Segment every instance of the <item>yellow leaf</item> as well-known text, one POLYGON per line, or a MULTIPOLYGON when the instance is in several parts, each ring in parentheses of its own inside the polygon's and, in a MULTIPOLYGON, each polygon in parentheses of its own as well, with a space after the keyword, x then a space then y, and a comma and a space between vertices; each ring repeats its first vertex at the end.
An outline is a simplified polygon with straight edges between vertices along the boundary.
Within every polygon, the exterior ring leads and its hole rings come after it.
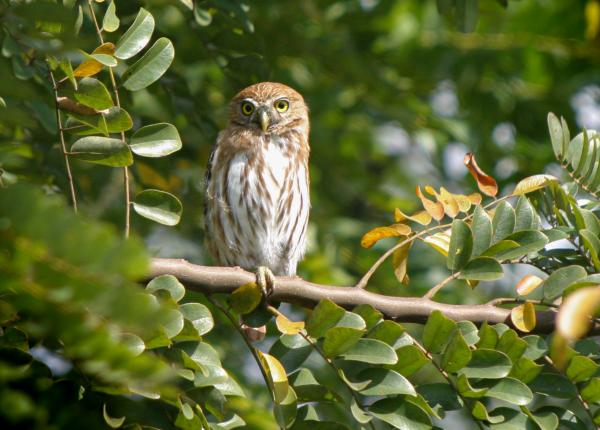
POLYGON ((473 193, 465 197, 473 204, 475 205, 479 205, 481 203, 482 199, 482 198, 481 194, 477 193, 473 193))
POLYGON ((534 305, 530 302, 526 302, 516 307, 511 310, 511 319, 513 323, 516 328, 523 332, 529 332, 535 328, 536 322, 536 315, 534 305))
POLYGON ((370 248, 378 241, 385 238, 402 236, 406 236, 410 234, 412 230, 408 225, 404 224, 395 224, 388 226, 378 227, 371 230, 364 235, 361 240, 361 246, 365 248, 370 248))
MULTIPOLYGON (((89 77, 95 75, 101 71, 103 67, 101 63, 94 59, 91 58, 81 63, 73 72, 75 77, 89 77)), ((115 50, 115 44, 108 42, 101 45, 94 50, 91 54, 100 54, 113 55, 115 50)))
POLYGON ((537 190, 545 187, 552 182, 557 181, 557 178, 551 175, 543 174, 538 175, 534 175, 526 178, 520 181, 513 192, 513 195, 523 195, 537 190))
POLYGON ((467 213, 473 204, 469 198, 463 194, 452 194, 454 195, 454 199, 458 205, 458 210, 464 213, 467 213))
POLYGON ((448 256, 450 241, 450 230, 448 230, 431 235, 426 237, 422 240, 429 245, 445 256, 448 256))
POLYGON ((272 385, 274 397, 274 401, 279 404, 283 402, 287 395, 289 386, 287 376, 284 368, 280 362, 275 357, 257 350, 261 363, 272 385))
POLYGON ((473 153, 467 153, 464 158, 464 163, 476 181, 480 191, 489 196, 493 197, 497 194, 498 190, 498 186, 494 178, 488 175, 480 169, 476 162, 475 157, 473 153))
POLYGON ((594 39, 598 34, 600 27, 600 3, 596 0, 588 0, 585 8, 586 30, 585 35, 588 40, 594 39))
POLYGON ((276 318, 276 325, 279 331, 283 334, 294 335, 300 333, 304 329, 305 325, 304 321, 295 322, 290 320, 280 313, 276 318))
POLYGON ((250 282, 239 287, 230 295, 229 302, 232 308, 237 312, 241 314, 247 314, 256 309, 262 300, 262 292, 259 286, 254 282, 250 282))
POLYGON ((410 242, 394 251, 392 258, 392 264, 394 269, 394 273, 397 279, 404 285, 408 285, 409 281, 409 277, 407 273, 407 266, 409 251, 411 247, 413 242, 410 242))
POLYGON ((596 285, 579 289, 567 296, 559 310, 556 322, 558 332, 567 340, 573 340, 581 338, 588 332, 591 322, 591 317, 600 306, 600 286, 596 285))
MULTIPOLYGON (((424 196, 419 186, 416 186, 416 196, 420 199, 425 210, 437 221, 441 220, 444 216, 444 209, 443 205, 439 202, 435 202, 431 200, 424 196)), ((427 186, 426 188, 432 188, 427 186)))
POLYGON ((453 194, 449 193, 444 187, 440 187, 440 194, 436 196, 439 202, 443 205, 445 213, 451 218, 453 218, 457 216, 459 212, 459 206, 453 194))
POLYGON ((396 208, 395 211, 395 221, 398 223, 406 220, 407 219, 415 222, 421 225, 426 226, 430 224, 432 219, 431 215, 427 212, 423 210, 415 213, 412 215, 408 215, 401 211, 400 209, 396 208))
POLYGON ((538 276, 532 275, 526 275, 519 281, 515 288, 518 295, 524 296, 529 294, 539 287, 543 283, 543 279, 539 278, 538 276))

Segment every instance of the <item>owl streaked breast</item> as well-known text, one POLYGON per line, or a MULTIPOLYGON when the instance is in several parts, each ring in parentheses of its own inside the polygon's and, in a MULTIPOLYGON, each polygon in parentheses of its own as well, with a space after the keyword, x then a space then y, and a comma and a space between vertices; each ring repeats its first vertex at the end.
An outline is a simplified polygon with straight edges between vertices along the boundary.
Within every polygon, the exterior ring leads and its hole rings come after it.
POLYGON ((208 248, 217 264, 242 267, 248 270, 254 270, 261 266, 266 266, 276 275, 295 275, 298 261, 302 259, 306 246, 306 234, 310 206, 309 193, 308 158, 309 153, 308 138, 309 125, 307 109, 301 96, 292 89, 281 84, 261 83, 242 90, 231 102, 229 125, 220 133, 207 170, 205 209, 205 224, 208 248))

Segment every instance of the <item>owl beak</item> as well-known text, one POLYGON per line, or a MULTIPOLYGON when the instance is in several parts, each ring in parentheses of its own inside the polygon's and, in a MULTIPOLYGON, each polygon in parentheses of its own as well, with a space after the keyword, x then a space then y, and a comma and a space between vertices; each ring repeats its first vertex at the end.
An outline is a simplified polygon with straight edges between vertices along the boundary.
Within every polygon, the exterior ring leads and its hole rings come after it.
POLYGON ((268 130, 270 123, 270 119, 267 111, 263 109, 259 109, 257 113, 260 125, 263 132, 265 132, 268 130))

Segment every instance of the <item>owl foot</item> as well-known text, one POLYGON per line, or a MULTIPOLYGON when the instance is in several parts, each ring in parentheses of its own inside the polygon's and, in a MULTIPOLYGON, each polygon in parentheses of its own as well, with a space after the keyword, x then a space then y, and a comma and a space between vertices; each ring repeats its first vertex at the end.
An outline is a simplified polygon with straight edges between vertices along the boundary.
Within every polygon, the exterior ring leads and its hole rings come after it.
POLYGON ((262 292, 264 299, 267 300, 269 296, 273 293, 273 288, 275 281, 275 276, 269 268, 265 266, 259 266, 256 272, 256 282, 260 288, 262 292))

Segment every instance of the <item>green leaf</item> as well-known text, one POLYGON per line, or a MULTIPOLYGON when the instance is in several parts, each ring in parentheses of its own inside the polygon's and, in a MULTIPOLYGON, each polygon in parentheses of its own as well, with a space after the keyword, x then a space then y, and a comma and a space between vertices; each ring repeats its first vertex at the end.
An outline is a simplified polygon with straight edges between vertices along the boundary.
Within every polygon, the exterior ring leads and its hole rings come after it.
POLYGON ((342 308, 329 300, 322 300, 313 310, 310 317, 307 322, 306 329, 309 335, 315 338, 319 338, 325 335, 325 334, 330 328, 335 326, 338 321, 344 316, 346 311, 342 308))
POLYGON ((366 387, 360 390, 360 394, 367 396, 385 396, 407 394, 405 395, 416 396, 416 392, 412 384, 403 376, 392 370, 381 368, 370 368, 362 371, 352 381, 359 383, 367 383, 366 387))
POLYGON ((116 14, 116 9, 115 0, 110 2, 103 19, 103 30, 108 32, 112 32, 116 31, 119 27, 120 21, 116 14))
POLYGON ((151 48, 135 63, 126 70, 122 77, 123 86, 130 91, 137 91, 147 87, 156 81, 164 74, 171 64, 174 58, 175 52, 172 42, 168 39, 163 37, 157 40, 151 48))
POLYGON ((106 404, 105 402, 103 405, 103 416, 104 420, 108 426, 114 429, 119 428, 122 426, 125 421, 126 417, 125 416, 117 418, 114 418, 109 415, 107 411, 106 404))
POLYGON ((521 357, 514 364, 509 376, 516 378, 527 384, 536 378, 541 372, 543 368, 543 365, 539 365, 529 358, 521 357))
POLYGON ((134 154, 146 157, 162 157, 177 151, 183 146, 178 132, 175 126, 167 123, 158 123, 143 127, 137 130, 133 135, 130 142, 130 148, 134 154))
POLYGON ((595 269, 598 270, 600 269, 600 260, 599 256, 600 248, 600 240, 597 235, 590 231, 591 230, 583 229, 578 231, 582 242, 586 250, 589 251, 595 269))
POLYGON ((522 382, 516 379, 509 377, 505 377, 492 385, 488 390, 485 397, 490 397, 498 399, 517 405, 526 405, 533 400, 533 394, 529 388, 522 382))
POLYGON ((509 329, 504 332, 500 337, 496 349, 504 353, 514 362, 521 357, 527 348, 527 342, 522 339, 518 335, 515 330, 509 329))
POLYGON ((398 360, 395 352, 388 344, 375 339, 362 338, 354 346, 344 353, 339 356, 345 360, 356 361, 372 364, 395 364, 398 360))
POLYGON ((350 410, 352 415, 355 420, 362 424, 368 423, 372 420, 372 416, 364 411, 361 406, 357 403, 355 397, 354 399, 354 395, 351 399, 350 410))
POLYGON ((159 292, 163 291, 169 294, 169 295, 175 302, 179 302, 185 295, 185 287, 181 284, 177 278, 171 275, 161 275, 151 280, 148 284, 146 288, 147 291, 156 295, 160 294, 159 292))
POLYGON ((289 428, 293 423, 296 417, 297 411, 297 397, 295 392, 291 386, 288 386, 287 395, 282 401, 278 402, 274 405, 274 414, 278 424, 279 424, 280 428, 289 428))
POLYGON ((478 0, 456 0, 456 14, 458 25, 459 30, 466 33, 474 31, 477 23, 478 15, 478 0))
POLYGON ((113 167, 124 167, 133 164, 133 158, 128 146, 119 139, 108 138, 97 136, 89 136, 78 140, 70 147, 70 156, 85 161, 97 164, 113 167))
POLYGON ((498 259, 509 252, 513 252, 518 249, 522 245, 512 240, 501 240, 483 252, 482 256, 492 257, 498 259))
POLYGON ((495 243, 503 239, 507 236, 513 233, 515 224, 515 212, 511 205, 505 201, 501 201, 496 208, 492 222, 494 234, 492 243, 495 243))
POLYGON ((409 376, 422 368, 425 364, 429 363, 429 359, 414 345, 406 345, 396 350, 398 359, 397 363, 388 367, 405 376, 409 376))
POLYGON ((447 268, 453 271, 458 271, 466 265, 470 258, 473 244, 473 242, 471 231, 467 223, 459 219, 454 219, 451 230, 451 235, 447 261, 447 268))
POLYGON ((538 411, 534 414, 526 408, 522 406, 522 409, 529 417, 532 420, 536 423, 541 430, 555 430, 558 428, 559 422, 557 415, 549 411, 538 411))
POLYGON ((471 398, 480 398, 484 397, 487 392, 488 388, 484 387, 482 388, 478 388, 472 387, 464 373, 459 373, 456 383, 456 386, 461 396, 471 398))
POLYGON ((69 80, 74 90, 78 89, 77 81, 74 75, 74 73, 71 62, 67 59, 63 59, 59 64, 59 65, 61 69, 69 80))
POLYGON ((255 310, 261 302, 263 298, 262 292, 259 286, 255 282, 251 282, 238 287, 229 297, 229 304, 234 310, 240 314, 247 314, 255 310))
POLYGON ((173 195, 164 191, 149 189, 141 192, 136 195, 135 199, 132 203, 134 210, 140 215, 163 225, 173 226, 179 223, 183 209, 180 201, 173 195))
POLYGON ((499 337, 499 336, 496 330, 488 325, 487 321, 481 325, 479 332, 479 340, 478 345, 477 343, 478 348, 490 349, 494 349, 496 347, 499 337))
POLYGON ((377 401, 369 407, 369 412, 374 416, 398 429, 407 430, 429 430, 432 426, 429 416, 420 408, 408 402, 401 402, 392 398, 388 398, 377 401))
POLYGON ((583 382, 588 380, 594 375, 595 375, 599 367, 593 360, 587 357, 579 355, 575 355, 570 361, 566 371, 566 376, 574 382, 583 382))
POLYGON ((110 133, 119 133, 122 131, 126 131, 132 128, 133 124, 132 120, 128 112, 120 107, 114 106, 96 115, 85 115, 74 113, 69 113, 69 120, 67 126, 79 125, 78 123, 87 125, 91 128, 84 127, 71 130, 71 132, 77 135, 85 135, 101 133, 106 136, 110 133))
POLYGON ((524 196, 520 196, 517 203, 515 210, 515 216, 516 218, 514 230, 516 232, 524 230, 536 229, 537 225, 536 214, 528 199, 524 196))
POLYGON ((453 387, 446 383, 432 383, 428 384, 423 384, 418 386, 417 390, 419 394, 423 396, 431 407, 436 409, 439 407, 444 411, 448 411, 461 409, 463 406, 462 401, 457 394, 456 390, 453 387))
POLYGON ((473 247, 472 256, 478 256, 490 247, 492 239, 492 223, 490 218, 486 211, 482 207, 478 205, 474 211, 472 225, 471 223, 471 228, 473 235, 473 247))
POLYGON ((500 407, 493 410, 490 414, 502 420, 498 423, 494 423, 489 426, 490 429, 497 430, 539 430, 537 426, 526 414, 514 409, 504 407, 500 407))
POLYGON ((469 321, 461 321, 456 324, 468 346, 474 345, 480 340, 477 326, 473 323, 469 321))
POLYGON ((202 8, 197 3, 194 7, 194 18, 197 24, 203 27, 205 27, 211 24, 213 18, 209 10, 202 8))
POLYGON ((274 343, 269 351, 269 353, 279 359, 283 366, 290 372, 298 368, 308 357, 312 351, 312 345, 300 335, 296 334, 297 335, 283 335, 274 343))
POLYGON ((114 105, 113 101, 107 88, 98 79, 87 77, 80 80, 77 91, 74 92, 74 97, 79 103, 97 110, 102 110, 110 108, 114 105))
POLYGON ((423 345, 425 349, 432 353, 441 353, 449 340, 451 335, 456 328, 456 323, 443 315, 439 310, 435 310, 430 315, 424 328, 423 335, 423 345))
POLYGON ((443 369, 450 373, 455 373, 462 369, 471 360, 472 354, 470 349, 459 330, 456 330, 450 341, 444 351, 442 358, 441 365, 443 369))
POLYGON ((543 287, 543 295, 546 300, 553 300, 562 295, 562 294, 570 285, 587 276, 587 272, 583 267, 575 265, 562 267, 553 272, 544 282, 543 287))
POLYGON ((467 263, 467 264, 460 272, 459 279, 471 280, 488 281, 496 280, 502 278, 504 273, 501 264, 496 259, 489 257, 476 257, 467 263))
POLYGON ((487 410, 485 406, 479 401, 475 401, 471 409, 471 412, 474 418, 481 421, 487 421, 493 424, 501 422, 504 420, 502 417, 498 417, 489 415, 487 410))
POLYGON ((564 141, 563 136, 563 132, 562 128, 561 123, 558 118, 554 113, 549 113, 547 119, 549 131, 551 139, 552 145, 555 155, 559 160, 563 159, 564 154, 566 154, 567 142, 564 141))
POLYGON ((131 26, 129 28, 117 42, 115 52, 115 57, 122 59, 127 59, 133 57, 143 49, 150 40, 154 30, 155 22, 153 17, 148 11, 143 8, 140 8, 139 12, 131 26))
POLYGON ((214 326, 214 321, 210 310, 205 305, 198 303, 187 303, 179 306, 180 311, 186 320, 190 321, 200 336, 201 336, 211 331, 214 326))
POLYGON ((528 347, 522 356, 532 360, 536 360, 542 357, 546 354, 548 350, 548 346, 545 340, 539 336, 535 335, 531 335, 521 338, 528 343, 528 347))
POLYGON ((293 386, 299 401, 304 402, 332 401, 343 402, 343 398, 334 391, 317 381, 311 371, 305 368, 299 369, 299 371, 289 375, 289 381, 293 386))
POLYGON ((552 398, 571 399, 577 395, 577 391, 574 385, 564 376, 554 373, 542 373, 532 381, 529 386, 534 392, 548 396, 552 398))
POLYGON ((497 379, 506 377, 511 370, 512 364, 508 356, 501 352, 494 350, 481 348, 473 351, 471 361, 461 371, 467 378, 497 379))
POLYGON ((371 305, 362 304, 355 307, 351 312, 358 315, 366 322, 366 329, 370 330, 383 320, 383 314, 379 311, 372 307, 371 305))
POLYGON ((367 337, 370 338, 377 339, 384 342, 393 347, 395 346, 397 341, 401 337, 405 330, 401 325, 394 321, 388 320, 383 320, 368 332, 367 337))
POLYGON ((596 403, 600 402, 600 378, 594 376, 590 382, 581 389, 581 395, 584 400, 591 403, 596 403))
POLYGON ((335 357, 349 350, 353 346, 354 346, 366 331, 363 329, 358 329, 350 327, 334 327, 329 329, 325 335, 323 346, 323 353, 329 358, 335 357))
POLYGON ((501 242, 515 242, 519 244, 518 248, 513 248, 498 252, 494 257, 501 261, 516 259, 533 252, 536 252, 544 248, 544 247, 548 242, 548 238, 541 232, 534 230, 523 230, 510 235, 504 240, 501 242))

